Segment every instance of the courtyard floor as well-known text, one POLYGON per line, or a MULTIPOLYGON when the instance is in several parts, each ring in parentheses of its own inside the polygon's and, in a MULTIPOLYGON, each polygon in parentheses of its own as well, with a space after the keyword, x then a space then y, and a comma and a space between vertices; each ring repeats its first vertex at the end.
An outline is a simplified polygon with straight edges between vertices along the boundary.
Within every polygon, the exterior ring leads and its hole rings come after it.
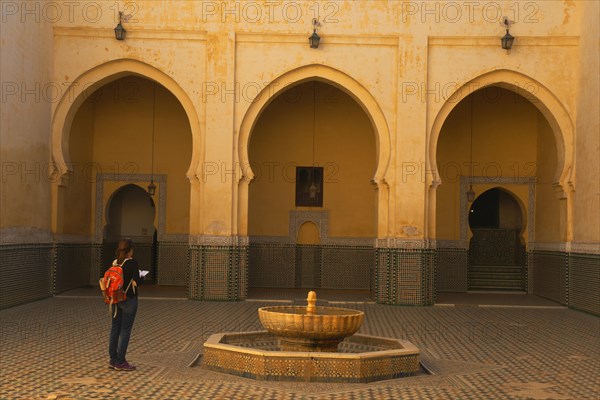
MULTIPOLYGON (((201 366, 202 343, 215 332, 261 330, 256 310, 262 306, 275 304, 273 300, 264 297, 241 302, 203 302, 181 299, 177 290, 157 291, 149 287, 146 295, 154 293, 152 297, 141 297, 127 358, 139 368, 133 372, 112 371, 108 367, 107 343, 111 317, 97 292, 86 289, 0 311, 0 399, 258 399, 598 399, 600 395, 600 318, 562 307, 543 299, 527 296, 518 298, 489 294, 491 303, 484 306, 472 296, 447 294, 441 304, 433 307, 403 307, 374 304, 368 301, 353 301, 333 292, 319 296, 345 307, 363 310, 366 318, 359 333, 409 340, 421 349, 421 362, 432 373, 366 384, 340 384, 289 382, 262 382, 208 371, 201 366)), ((293 294, 278 302, 293 302, 293 294)))

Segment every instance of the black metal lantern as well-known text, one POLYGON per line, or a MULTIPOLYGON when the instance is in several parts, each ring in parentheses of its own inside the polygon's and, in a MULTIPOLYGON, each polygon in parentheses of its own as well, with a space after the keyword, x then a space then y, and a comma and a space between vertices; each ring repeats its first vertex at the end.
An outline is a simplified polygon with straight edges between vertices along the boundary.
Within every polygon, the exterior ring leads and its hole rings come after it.
POLYGON ((506 33, 501 39, 501 44, 503 49, 507 50, 508 53, 512 47, 515 37, 514 37, 509 33, 509 29, 511 25, 513 22, 508 19, 508 17, 503 17, 501 25, 505 27, 506 31, 506 33))
POLYGON ((123 12, 119 12, 119 21, 117 25, 114 29, 115 34, 115 38, 118 40, 124 40, 126 32, 125 28, 122 25, 122 20, 123 12))
POLYGON ((316 28, 313 32, 313 33, 309 38, 310 48, 311 48, 315 49, 319 47, 320 40, 320 36, 316 33, 316 28))
POLYGON ((156 192, 156 186, 153 181, 153 178, 148 186, 148 193, 150 196, 154 196, 156 192))
POLYGON ((313 31, 312 35, 308 38, 309 40, 310 48, 311 48, 315 49, 319 47, 320 40, 320 36, 316 33, 316 28, 321 25, 315 17, 312 22, 313 22, 313 31))
POLYGON ((469 189, 466 194, 468 203, 469 202, 473 202, 475 198, 476 194, 474 190, 472 185, 470 185, 469 189))
POLYGON ((515 38, 509 33, 509 29, 506 29, 506 34, 501 38, 502 48, 508 51, 509 50, 511 49, 515 38))

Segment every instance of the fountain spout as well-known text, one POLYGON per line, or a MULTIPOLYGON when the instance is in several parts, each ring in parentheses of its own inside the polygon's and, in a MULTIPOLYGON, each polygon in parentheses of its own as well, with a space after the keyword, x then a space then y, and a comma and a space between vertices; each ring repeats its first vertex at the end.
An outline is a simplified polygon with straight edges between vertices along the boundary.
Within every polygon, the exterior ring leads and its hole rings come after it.
POLYGON ((314 291, 309 291, 307 299, 307 306, 306 310, 307 314, 312 315, 316 314, 316 299, 317 301, 316 292, 314 291))

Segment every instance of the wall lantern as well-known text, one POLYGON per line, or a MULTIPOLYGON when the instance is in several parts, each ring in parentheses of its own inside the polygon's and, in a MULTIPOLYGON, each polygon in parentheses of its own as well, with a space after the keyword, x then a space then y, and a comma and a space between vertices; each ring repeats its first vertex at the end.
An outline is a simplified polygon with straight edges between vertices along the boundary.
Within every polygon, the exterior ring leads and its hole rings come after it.
POLYGON ((471 184, 469 189, 466 194, 467 198, 467 201, 470 203, 474 201, 475 199, 476 194, 474 190, 473 189, 472 184, 471 184))
POLYGON ((317 27, 320 27, 321 25, 315 17, 312 21, 313 25, 313 31, 312 35, 308 38, 309 40, 310 48, 317 49, 319 46, 320 41, 320 37, 317 33, 316 31, 317 27))
POLYGON ((126 31, 124 27, 122 26, 123 12, 119 11, 119 21, 117 25, 114 29, 115 34, 115 38, 118 40, 124 40, 125 38, 126 31))
POLYGON ((501 25, 503 25, 504 26, 506 30, 506 34, 501 38, 501 44, 503 49, 507 50, 507 53, 510 53, 510 49, 511 49, 515 38, 509 33, 509 29, 513 22, 508 19, 508 17, 503 17, 503 19, 501 25))
POLYGON ((150 196, 154 196, 156 192, 156 186, 153 181, 152 179, 150 183, 148 186, 148 193, 150 196))

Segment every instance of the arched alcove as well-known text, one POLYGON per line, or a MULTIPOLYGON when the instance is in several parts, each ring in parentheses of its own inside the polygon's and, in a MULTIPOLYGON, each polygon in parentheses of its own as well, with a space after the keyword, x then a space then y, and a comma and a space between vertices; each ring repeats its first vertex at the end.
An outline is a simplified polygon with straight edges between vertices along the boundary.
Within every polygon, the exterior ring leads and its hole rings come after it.
POLYGON ((267 85, 250 105, 241 122, 238 138, 238 157, 242 172, 238 187, 238 199, 237 230, 240 235, 248 235, 248 195, 250 183, 256 176, 249 154, 251 136, 255 131, 255 126, 260 120, 261 115, 271 103, 279 98, 281 94, 308 81, 317 81, 334 87, 353 99, 371 124, 374 133, 376 166, 370 179, 377 187, 376 203, 377 210, 376 227, 377 237, 386 237, 389 233, 388 191, 387 182, 389 175, 393 175, 393 170, 388 168, 391 155, 391 149, 389 128, 384 115, 376 100, 363 85, 348 75, 334 68, 319 64, 303 66, 286 72, 267 85))
POLYGON ((248 145, 248 163, 252 166, 253 180, 248 189, 248 233, 251 245, 251 256, 249 262, 250 286, 266 287, 285 284, 290 288, 370 289, 369 277, 374 267, 373 244, 377 234, 377 191, 372 179, 378 167, 377 140, 373 123, 362 106, 342 89, 318 79, 303 81, 289 87, 269 103, 255 122, 248 145), (309 188, 315 186, 314 196, 322 200, 319 204, 304 203, 311 195, 309 188), (287 255, 290 249, 281 245, 286 242, 295 252, 294 260, 290 261, 287 255), (279 254, 278 261, 273 263, 273 254, 279 254), (281 274, 281 280, 272 278, 281 274))
MULTIPOLYGON (((176 94, 152 78, 124 72, 116 73, 111 66, 112 74, 101 79, 102 85, 88 86, 88 92, 82 92, 66 112, 60 104, 55 114, 68 117, 64 122, 65 135, 56 137, 63 142, 55 156, 68 163, 70 172, 63 177, 54 189, 57 234, 86 237, 102 247, 103 267, 114 252, 115 239, 121 233, 112 230, 113 223, 106 231, 104 225, 111 194, 124 184, 137 184, 144 192, 152 179, 158 190, 153 200, 158 211, 154 229, 146 227, 149 236, 128 234, 138 242, 138 256, 147 251, 148 256, 143 256, 147 270, 155 267, 161 271, 161 284, 186 285, 187 256, 181 257, 180 243, 182 234, 188 236, 195 220, 191 205, 198 188, 190 184, 189 171, 194 154, 193 146, 194 136, 187 110, 176 94), (148 246, 147 250, 142 251, 141 246, 148 246)), ((81 78, 98 77, 98 71, 93 71, 81 78)), ((183 96, 170 81, 166 80, 168 86, 172 87, 178 95, 183 96)), ((153 78, 163 79, 160 74, 153 74, 153 78)), ((97 276, 93 269, 90 276, 97 276)), ((154 273, 149 279, 158 278, 154 273)), ((93 264, 92 269, 100 267, 93 264)))
MULTIPOLYGON (((467 96, 452 107, 439 132, 436 149, 436 163, 440 185, 432 188, 430 200, 435 200, 435 228, 438 253, 437 281, 439 291, 466 291, 468 286, 477 287, 468 283, 467 271, 470 244, 469 239, 469 205, 466 192, 472 188, 475 193, 480 194, 497 186, 509 191, 520 205, 524 217, 519 236, 520 245, 528 246, 537 241, 559 241, 564 232, 564 227, 561 222, 563 204, 556 194, 555 178, 561 162, 556 134, 538 105, 522 95, 503 86, 490 85, 467 96)), ((525 277, 520 288, 524 290, 527 286, 525 277)))
POLYGON ((303 223, 300 227, 298 231, 297 244, 302 245, 316 245, 320 244, 320 233, 317 225, 313 222, 308 221, 303 223))

